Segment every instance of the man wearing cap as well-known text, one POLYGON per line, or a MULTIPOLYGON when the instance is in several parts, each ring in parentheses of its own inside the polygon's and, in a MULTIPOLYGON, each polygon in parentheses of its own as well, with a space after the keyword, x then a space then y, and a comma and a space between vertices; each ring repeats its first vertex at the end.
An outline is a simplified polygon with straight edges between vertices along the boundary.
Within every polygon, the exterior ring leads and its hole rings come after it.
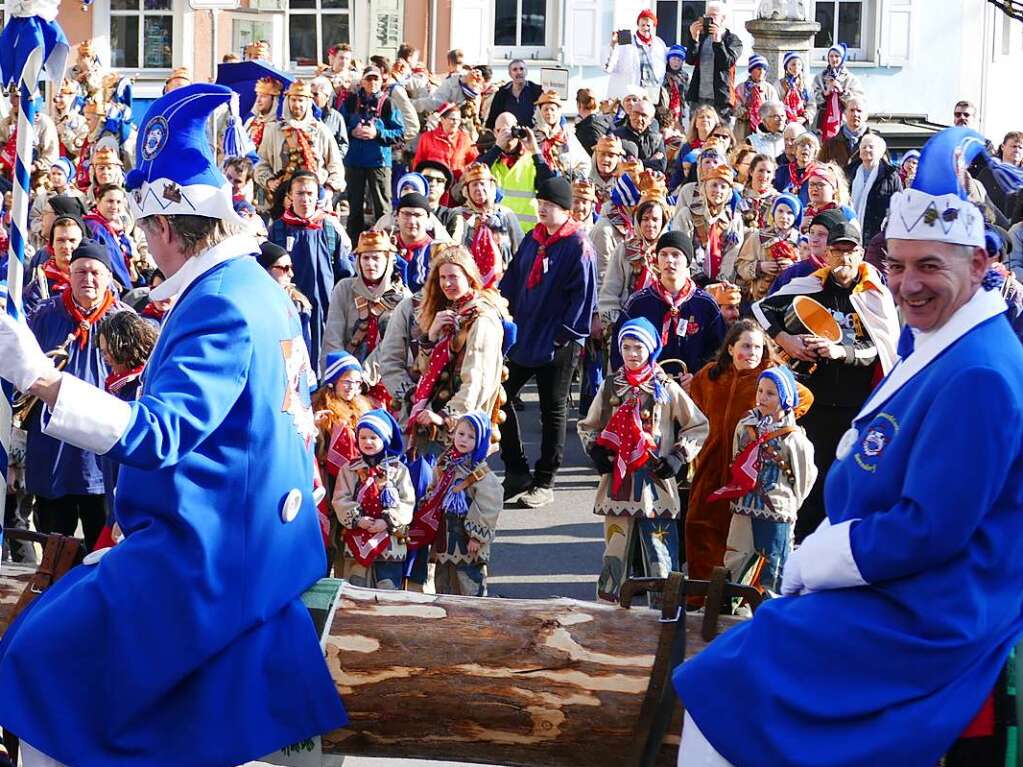
POLYGON ((513 59, 508 66, 510 81, 499 88, 492 99, 488 116, 485 124, 487 128, 494 129, 497 116, 505 112, 513 113, 520 125, 531 126, 533 122, 535 103, 543 92, 540 85, 528 79, 528 67, 523 59, 513 59))
POLYGON ((863 404, 881 375, 889 373, 894 362, 899 322, 891 294, 876 270, 864 262, 860 231, 857 225, 840 217, 824 219, 828 227, 827 266, 804 277, 793 279, 771 295, 752 305, 754 316, 786 354, 805 365, 796 368, 814 396, 814 407, 801 420, 814 447, 819 476, 810 495, 800 510, 795 530, 796 541, 800 541, 814 530, 824 517, 824 480, 845 427, 863 404), (838 342, 826 339, 805 328, 800 332, 785 321, 794 298, 800 295, 808 296, 828 310, 843 335, 838 342))
POLYGON ((465 204, 455 210, 459 217, 462 236, 461 243, 469 248, 479 268, 486 288, 495 286, 507 269, 525 237, 515 212, 496 202, 497 185, 489 167, 478 162, 468 167, 463 177, 465 204))
POLYGON ((468 133, 461 129, 462 117, 459 107, 450 103, 440 105, 436 113, 440 118, 440 122, 435 128, 420 134, 412 165, 416 166, 421 162, 428 160, 441 162, 451 170, 456 180, 461 177, 462 171, 477 158, 478 152, 468 133))
POLYGON ((540 149, 547 164, 554 172, 568 177, 570 181, 576 178, 585 178, 589 176, 591 163, 590 158, 582 147, 575 135, 568 130, 562 120, 562 108, 560 98, 554 90, 544 91, 537 101, 538 118, 534 131, 538 140, 540 149))
POLYGON ((321 192, 317 177, 308 170, 299 170, 292 175, 288 185, 288 196, 292 205, 268 229, 268 239, 286 250, 292 257, 295 285, 312 304, 310 357, 314 360, 320 360, 323 335, 331 295, 335 285, 341 279, 355 275, 351 255, 351 243, 335 215, 319 207, 321 192))
POLYGON ((498 116, 494 127, 495 145, 480 155, 477 161, 489 166, 504 196, 503 203, 517 214, 522 230, 528 234, 535 225, 537 218, 536 193, 539 185, 556 174, 548 164, 533 129, 519 126, 514 115, 506 112, 498 116), (521 128, 521 137, 517 134, 521 128))
POLYGON ((596 197, 595 188, 592 182, 588 180, 577 180, 572 183, 572 216, 580 225, 581 231, 587 235, 592 231, 596 218, 596 197))
POLYGON ((638 15, 631 43, 619 39, 617 31, 612 33, 609 52, 604 64, 604 71, 610 75, 607 91, 608 98, 622 98, 630 85, 643 89, 650 103, 656 103, 666 68, 668 46, 655 33, 658 18, 650 9, 643 9, 638 15))
POLYGON ((591 318, 596 310, 596 274, 592 247, 571 216, 571 184, 560 177, 543 182, 538 191, 539 223, 523 241, 499 286, 518 327, 518 339, 507 353, 509 376, 505 384, 508 402, 503 409, 507 420, 502 428, 501 456, 506 468, 504 483, 506 501, 520 496, 520 504, 534 509, 553 502, 553 481, 563 459, 569 389, 582 341, 589 335, 591 318), (510 403, 529 380, 535 377, 539 396, 541 419, 541 453, 532 475, 523 447, 517 414, 510 403))
POLYGON ((341 107, 350 139, 350 148, 345 160, 345 173, 350 210, 347 228, 350 236, 354 241, 366 227, 364 212, 367 190, 372 210, 372 221, 376 221, 390 209, 391 196, 392 147, 402 141, 404 128, 401 116, 382 92, 382 79, 378 68, 370 66, 364 69, 360 87, 348 96, 341 107))
POLYGON ((398 230, 395 239, 397 250, 396 266, 403 282, 413 294, 418 292, 425 283, 430 270, 430 256, 435 240, 429 230, 430 209, 428 200, 422 195, 417 193, 409 193, 402 196, 398 203, 396 214, 398 230))
POLYGON ((85 238, 86 227, 80 219, 74 216, 58 216, 49 229, 49 242, 43 250, 48 255, 44 262, 33 269, 23 299, 26 313, 31 315, 41 303, 52 297, 58 296, 70 287, 70 263, 72 255, 85 238))
POLYGON ((679 765, 713 767, 725 764, 817 764, 824 753, 830 766, 936 764, 977 714, 995 716, 984 704, 1023 629, 1020 504, 1023 355, 1010 327, 996 281, 988 281, 982 214, 969 201, 962 181, 952 171, 983 138, 961 127, 940 132, 925 146, 915 186, 894 196, 887 231, 891 287, 906 323, 899 340, 897 364, 852 419, 827 482, 827 520, 787 559, 782 590, 789 598, 767 601, 750 621, 728 632, 676 672, 676 685, 687 709, 679 765), (737 716, 733 696, 770 697, 776 704, 737 716))
POLYGON ((450 169, 444 163, 434 160, 425 160, 415 164, 414 171, 422 175, 428 184, 427 198, 434 218, 441 223, 443 230, 438 229, 433 232, 435 239, 442 239, 446 235, 451 235, 456 231, 458 219, 454 208, 443 205, 442 201, 453 183, 454 177, 450 169))
MULTIPOLYGON (((347 720, 301 594, 327 570, 313 494, 313 441, 316 431, 308 395, 310 364, 290 300, 254 259, 258 247, 232 210, 230 186, 217 167, 205 128, 211 114, 231 99, 230 89, 215 85, 190 85, 163 96, 151 105, 141 126, 136 167, 128 177, 134 214, 141 221, 155 260, 168 279, 152 292, 154 301, 178 294, 147 367, 140 399, 126 403, 67 372, 58 373, 25 325, 0 317, 0 376, 41 399, 45 436, 121 463, 113 513, 126 538, 66 576, 35 600, 0 641, 0 726, 22 737, 26 767, 57 764, 114 767, 173 764, 238 765, 344 725, 347 720), (118 684, 110 685, 111 669, 117 669, 118 684)), ((95 258, 76 259, 71 272, 89 267, 82 280, 100 290, 105 252, 95 249, 95 258)), ((71 346, 90 343, 81 322, 71 346)))
POLYGON ((664 139, 654 119, 654 106, 648 99, 641 99, 628 115, 626 124, 613 131, 624 142, 630 142, 636 146, 639 158, 648 169, 664 172, 667 166, 666 151, 664 139))
MULTIPOLYGON (((626 301, 618 320, 618 329, 627 321, 644 316, 660 333, 662 347, 659 360, 680 360, 685 364, 679 382, 686 390, 692 378, 719 350, 726 334, 725 322, 716 301, 692 280, 688 269, 695 253, 691 239, 681 231, 668 231, 661 235, 656 246, 656 264, 657 282, 636 292, 626 301)), ((617 369, 623 364, 616 343, 612 343, 612 369, 617 369)))
POLYGON ((334 137, 324 124, 316 120, 312 111, 312 91, 307 83, 295 81, 286 92, 286 118, 268 124, 258 151, 259 158, 254 171, 256 184, 265 188, 270 198, 278 193, 278 188, 301 169, 314 173, 320 186, 327 191, 328 199, 333 199, 334 194, 345 190, 345 180, 339 147, 334 137))
MULTIPOLYGON (((62 242, 51 266, 63 263, 68 271, 64 290, 58 286, 52 296, 39 304, 31 314, 28 326, 43 351, 60 350, 68 355, 64 372, 95 386, 102 387, 109 370, 100 351, 94 328, 108 314, 131 309, 117 301, 111 289, 111 259, 102 245, 89 240, 67 255, 65 245, 81 236, 81 230, 69 221, 70 226, 53 229, 55 235, 64 231, 70 235, 70 242, 62 242)), ((74 535, 79 523, 83 526, 86 548, 92 550, 106 517, 102 472, 95 452, 64 444, 43 432, 42 407, 37 404, 27 416, 24 427, 28 435, 26 461, 26 491, 37 496, 38 528, 40 532, 74 535)))

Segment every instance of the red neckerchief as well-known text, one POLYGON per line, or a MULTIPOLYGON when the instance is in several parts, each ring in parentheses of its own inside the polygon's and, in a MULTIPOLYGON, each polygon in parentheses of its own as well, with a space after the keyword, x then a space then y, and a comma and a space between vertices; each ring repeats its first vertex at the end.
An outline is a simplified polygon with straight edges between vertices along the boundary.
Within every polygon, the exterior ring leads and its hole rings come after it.
POLYGON ((79 160, 76 167, 76 175, 75 184, 80 191, 84 192, 88 190, 90 183, 89 174, 89 170, 91 163, 90 157, 91 153, 91 141, 86 137, 79 152, 79 160))
POLYGON ((341 467, 355 460, 359 455, 358 447, 354 429, 349 424, 339 423, 334 428, 330 436, 330 441, 326 455, 326 466, 331 476, 337 476, 341 467))
POLYGON ((805 116, 805 102, 802 93, 802 86, 796 84, 795 80, 788 74, 782 81, 786 83, 787 89, 783 97, 783 102, 786 109, 787 122, 798 122, 800 117, 805 116))
POLYGON ((63 291, 62 297, 63 305, 75 325, 74 336, 78 340, 80 348, 84 349, 88 342, 91 327, 99 321, 115 303, 114 295, 108 289, 100 305, 87 316, 82 311, 73 300, 71 290, 63 291))
POLYGON ((532 231, 532 237, 540 245, 536 254, 527 279, 527 289, 532 289, 540 284, 547 269, 547 250, 561 240, 571 236, 579 229, 579 223, 570 218, 553 233, 548 234, 546 227, 542 224, 535 226, 532 231))
POLYGON ((266 126, 266 122, 257 118, 249 124, 248 130, 254 146, 258 149, 262 141, 266 126))
POLYGON ((13 175, 16 162, 16 148, 17 130, 15 126, 8 140, 0 150, 0 171, 6 178, 13 175))
POLYGON ((420 377, 412 398, 412 406, 408 421, 408 432, 415 430, 415 417, 428 407, 438 380, 447 367, 452 358, 451 344, 461 326, 461 320, 474 310, 473 303, 476 296, 475 291, 469 291, 466 295, 459 299, 452 305, 452 309, 458 314, 459 318, 434 347, 431 352, 426 371, 420 377))
POLYGON ((308 218, 303 218, 294 213, 293 209, 290 208, 284 212, 281 220, 290 227, 307 230, 319 230, 323 228, 326 215, 324 211, 315 211, 313 215, 308 218))
POLYGON ((756 132, 761 122, 760 111, 763 101, 763 95, 759 84, 754 81, 748 90, 749 100, 747 109, 749 126, 750 125, 751 132, 756 132))
POLYGON ((639 371, 631 371, 624 369, 626 381, 632 389, 631 393, 615 411, 607 424, 596 439, 596 443, 614 452, 615 458, 612 479, 612 496, 617 496, 627 474, 640 468, 648 461, 650 451, 657 446, 651 435, 644 430, 640 407, 640 387, 649 382, 653 375, 653 365, 649 364, 639 371))
POLYGON ((680 120, 682 111, 682 95, 676 78, 668 78, 669 82, 669 110, 674 117, 676 121, 680 120))
POLYGON ((682 288, 673 297, 659 280, 653 283, 653 288, 658 296, 668 307, 667 311, 663 314, 661 331, 662 345, 666 345, 672 333, 678 333, 678 328, 681 315, 680 307, 691 298, 695 291, 696 287, 692 279, 687 279, 682 288))
POLYGON ((522 157, 521 151, 516 153, 507 152, 502 150, 498 161, 502 163, 509 168, 513 168, 522 157))
POLYGON ((789 191, 794 194, 798 194, 804 184, 817 167, 813 161, 808 164, 801 174, 795 161, 789 161, 789 174, 790 178, 789 191))
POLYGON ((147 303, 142 312, 142 316, 151 318, 160 321, 163 319, 166 314, 166 310, 158 309, 154 303, 147 303))
MULTIPOLYGON (((353 529, 345 529, 343 536, 348 550, 361 565, 368 566, 388 547, 390 534, 387 529, 375 534, 357 527, 353 529)), ((375 482, 377 478, 386 477, 386 470, 382 465, 375 465, 359 472, 361 483, 356 493, 356 500, 359 506, 361 516, 377 519, 383 518, 383 508, 380 498, 380 490, 375 482)))
POLYGON ((119 239, 124 231, 123 227, 120 222, 116 222, 109 220, 102 215, 96 207, 92 211, 84 216, 84 220, 94 222, 99 224, 112 235, 115 239, 119 239))
POLYGON ((656 281, 652 269, 652 263, 655 259, 655 253, 656 241, 649 243, 638 233, 625 242, 625 248, 626 260, 632 268, 632 281, 630 287, 630 294, 639 291, 656 281))
MULTIPOLYGON (((713 279, 717 276, 723 259, 722 244, 722 228, 718 219, 707 223, 702 237, 702 244, 705 250, 706 260, 707 276, 713 279)), ((700 237, 698 228, 694 233, 700 237)))
POLYGON ((486 223, 484 215, 480 214, 478 218, 478 223, 469 247, 470 251, 483 279, 483 288, 492 288, 501 276, 498 265, 501 260, 500 250, 492 231, 486 223))
POLYGON ((544 158, 549 167, 555 171, 563 170, 561 159, 561 147, 567 145, 568 141, 568 137, 564 129, 560 127, 556 131, 548 137, 541 139, 541 147, 544 158))
POLYGON ((132 369, 119 374, 111 372, 106 378, 104 387, 107 392, 116 395, 128 384, 136 380, 140 377, 145 365, 140 365, 132 369))
POLYGON ((417 252, 430 243, 432 239, 429 235, 425 236, 422 240, 405 244, 400 233, 396 234, 396 246, 398 250, 398 256, 408 263, 412 262, 417 252))
POLYGON ((635 37, 644 45, 650 45, 653 35, 645 36, 637 29, 635 33, 635 37))
POLYGON ((438 459, 434 480, 416 508, 415 516, 407 534, 409 549, 427 548, 434 542, 443 516, 443 502, 448 492, 455 483, 456 469, 465 463, 466 456, 458 452, 452 447, 438 459))
POLYGON ((834 91, 825 98, 823 114, 820 117, 821 135, 820 139, 822 144, 837 135, 841 129, 842 117, 842 108, 837 91, 834 91))
POLYGON ((69 276, 67 272, 61 271, 57 265, 55 257, 51 257, 43 264, 43 273, 45 277, 51 283, 49 290, 51 296, 64 292, 70 287, 69 276))

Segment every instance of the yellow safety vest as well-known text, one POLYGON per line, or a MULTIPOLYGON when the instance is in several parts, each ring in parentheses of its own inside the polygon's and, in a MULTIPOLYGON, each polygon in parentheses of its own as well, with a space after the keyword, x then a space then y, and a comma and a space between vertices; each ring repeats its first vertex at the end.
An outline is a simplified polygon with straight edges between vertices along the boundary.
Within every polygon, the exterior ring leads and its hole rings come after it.
POLYGON ((524 233, 528 234, 537 223, 537 205, 534 185, 536 172, 532 155, 525 154, 511 167, 499 160, 491 166, 492 173, 503 196, 501 203, 516 214, 524 233))

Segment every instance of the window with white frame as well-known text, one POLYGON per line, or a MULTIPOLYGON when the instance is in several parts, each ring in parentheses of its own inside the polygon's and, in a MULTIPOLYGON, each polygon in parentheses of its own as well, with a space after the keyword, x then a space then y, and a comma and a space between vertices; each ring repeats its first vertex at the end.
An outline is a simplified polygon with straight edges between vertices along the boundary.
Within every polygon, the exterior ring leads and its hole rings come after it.
POLYGON ((170 69, 173 65, 173 39, 174 15, 171 0, 110 0, 110 30, 111 64, 113 68, 136 69, 170 69))
POLYGON ((289 44, 289 67, 313 67, 320 63, 327 63, 327 49, 339 43, 350 43, 350 21, 351 17, 350 0, 289 0, 287 14, 287 33, 289 44))
POLYGON ((550 0, 497 0, 494 4, 494 46, 501 53, 513 52, 517 56, 539 58, 553 55, 553 49, 548 45, 553 27, 554 16, 550 0))
POLYGON ((870 42, 876 0, 816 0, 814 7, 815 20, 820 24, 820 29, 814 39, 814 48, 821 57, 831 45, 843 43, 848 47, 850 60, 865 60, 872 49, 870 42))
POLYGON ((656 4, 656 13, 658 21, 657 33, 665 42, 668 46, 680 44, 689 49, 695 44, 689 30, 692 23, 703 16, 706 10, 706 2, 702 0, 659 0, 656 4))

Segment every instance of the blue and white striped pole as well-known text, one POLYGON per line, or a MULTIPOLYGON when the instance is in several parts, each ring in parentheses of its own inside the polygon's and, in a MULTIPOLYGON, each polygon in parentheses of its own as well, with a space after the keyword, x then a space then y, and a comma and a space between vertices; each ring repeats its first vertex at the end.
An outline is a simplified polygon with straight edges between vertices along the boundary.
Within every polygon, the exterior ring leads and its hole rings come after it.
MULTIPOLYGON (((25 62, 18 84, 19 104, 16 144, 16 159, 12 197, 12 214, 7 267, 7 313, 22 322, 25 255, 28 230, 28 211, 31 199, 30 181, 35 118, 41 101, 39 85, 43 62, 43 47, 39 46, 32 50, 25 62)), ((5 492, 0 500, 0 528, 6 507, 6 493, 13 428, 13 414, 12 410, 13 388, 5 382, 0 413, 0 473, 2 473, 5 492)))

